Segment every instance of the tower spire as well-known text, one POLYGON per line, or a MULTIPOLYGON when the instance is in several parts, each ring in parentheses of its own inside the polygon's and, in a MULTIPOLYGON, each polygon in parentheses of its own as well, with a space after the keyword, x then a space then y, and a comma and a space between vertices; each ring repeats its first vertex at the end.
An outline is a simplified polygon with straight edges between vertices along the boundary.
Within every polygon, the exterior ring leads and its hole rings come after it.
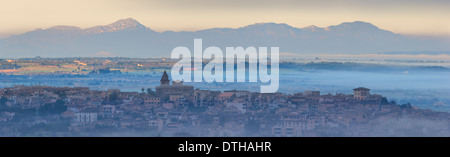
POLYGON ((170 81, 167 74, 165 70, 160 81, 161 83, 161 85, 167 84, 168 86, 170 81))

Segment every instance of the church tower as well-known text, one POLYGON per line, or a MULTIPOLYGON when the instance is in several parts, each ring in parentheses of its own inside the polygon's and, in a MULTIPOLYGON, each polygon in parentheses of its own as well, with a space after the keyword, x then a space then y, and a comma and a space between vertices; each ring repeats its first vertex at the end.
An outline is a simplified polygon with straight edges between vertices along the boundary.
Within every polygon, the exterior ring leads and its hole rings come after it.
POLYGON ((173 95, 178 97, 182 97, 186 99, 188 99, 192 101, 194 100, 194 86, 185 85, 184 86, 182 81, 176 81, 171 85, 170 86, 170 81, 166 71, 165 70, 160 81, 161 85, 160 86, 156 86, 156 94, 161 97, 161 102, 169 102, 170 100, 170 96, 173 95))
POLYGON ((165 70, 160 81, 161 85, 169 85, 170 81, 166 72, 165 70))

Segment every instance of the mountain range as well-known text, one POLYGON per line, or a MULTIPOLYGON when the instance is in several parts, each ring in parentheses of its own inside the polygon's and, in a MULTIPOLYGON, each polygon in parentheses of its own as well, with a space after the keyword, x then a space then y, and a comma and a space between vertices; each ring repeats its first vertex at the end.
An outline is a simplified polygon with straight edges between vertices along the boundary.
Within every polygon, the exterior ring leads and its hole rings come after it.
POLYGON ((282 23, 259 23, 238 28, 214 28, 191 32, 187 31, 175 32, 171 31, 157 32, 131 18, 119 20, 109 25, 92 27, 84 29, 72 26, 56 26, 46 29, 37 29, 23 34, 15 35, 0 40, 0 58, 11 58, 40 56, 45 57, 92 57, 96 56, 155 57, 170 56, 172 49, 178 46, 186 46, 192 50, 194 38, 203 38, 203 48, 210 46, 216 46, 224 49, 228 46, 236 47, 241 46, 269 47, 278 46, 281 53, 297 55, 306 54, 361 54, 387 52, 432 51, 450 51, 450 40, 443 38, 417 38, 394 33, 377 27, 369 23, 360 21, 342 23, 338 25, 324 27, 310 26, 302 28, 298 28, 282 23))

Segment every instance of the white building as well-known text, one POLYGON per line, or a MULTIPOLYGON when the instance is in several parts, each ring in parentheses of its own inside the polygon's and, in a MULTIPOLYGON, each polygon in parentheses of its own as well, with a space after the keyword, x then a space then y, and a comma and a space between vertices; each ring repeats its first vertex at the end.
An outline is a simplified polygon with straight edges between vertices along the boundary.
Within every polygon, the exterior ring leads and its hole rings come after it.
POLYGON ((75 116, 73 120, 73 124, 71 125, 80 126, 87 126, 91 124, 95 124, 96 121, 97 123, 97 112, 78 112, 74 114, 75 116))

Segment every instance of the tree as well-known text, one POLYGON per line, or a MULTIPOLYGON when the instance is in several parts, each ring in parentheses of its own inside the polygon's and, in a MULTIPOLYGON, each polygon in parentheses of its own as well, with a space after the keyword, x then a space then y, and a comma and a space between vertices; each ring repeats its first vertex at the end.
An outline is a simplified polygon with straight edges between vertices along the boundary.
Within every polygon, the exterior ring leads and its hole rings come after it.
POLYGON ((6 103, 8 99, 7 98, 3 96, 3 97, 0 98, 0 108, 4 108, 7 107, 6 103))
POLYGON ((391 102, 390 100, 390 104, 393 105, 397 105, 397 102, 392 100, 391 102))
POLYGON ((147 93, 149 94, 153 92, 151 88, 147 88, 147 93))
POLYGON ((258 121, 254 120, 249 120, 245 125, 245 131, 247 135, 257 135, 259 132, 260 126, 258 125, 260 125, 258 121))
POLYGON ((151 95, 156 95, 156 94, 151 88, 147 88, 147 93, 151 95))
POLYGON ((55 93, 57 94, 59 98, 66 98, 67 97, 65 91, 59 91, 55 93))
POLYGON ((48 103, 44 104, 45 105, 39 107, 38 110, 39 115, 44 116, 52 114, 53 107, 52 106, 54 105, 48 103))
POLYGON ((66 111, 67 110, 67 106, 65 106, 65 102, 61 99, 58 99, 54 104, 53 109, 53 113, 56 114, 60 114, 66 111))
POLYGON ((388 105, 389 103, 386 97, 382 97, 381 104, 384 105, 388 105))
POLYGON ((400 108, 412 108, 411 104, 409 103, 405 104, 400 105, 400 108))
POLYGON ((144 93, 145 89, 146 88, 141 88, 142 93, 144 93))
POLYGON ((116 93, 112 93, 111 95, 110 93, 109 100, 109 101, 113 101, 117 100, 118 96, 116 93))

